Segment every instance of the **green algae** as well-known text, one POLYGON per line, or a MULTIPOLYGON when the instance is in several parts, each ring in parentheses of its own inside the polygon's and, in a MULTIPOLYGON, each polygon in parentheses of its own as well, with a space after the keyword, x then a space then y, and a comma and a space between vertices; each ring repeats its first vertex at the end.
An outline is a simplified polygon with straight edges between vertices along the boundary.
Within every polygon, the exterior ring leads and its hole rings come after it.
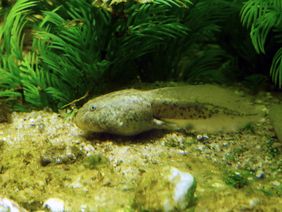
POLYGON ((254 123, 253 122, 249 122, 245 124, 240 130, 249 132, 254 133, 256 132, 256 127, 254 123))
MULTIPOLYGON (((117 181, 113 178, 111 179, 107 177, 112 175, 112 170, 105 167, 95 171, 85 169, 82 161, 78 161, 74 164, 68 164, 68 163, 53 165, 41 166, 39 160, 40 145, 34 143, 28 146, 25 142, 14 146, 3 154, 3 159, 1 163, 5 162, 8 166, 6 172, 0 175, 1 195, 11 198, 29 210, 37 210, 41 208, 44 201, 50 197, 54 196, 63 199, 66 203, 68 207, 78 211, 81 203, 85 203, 91 208, 96 208, 95 203, 92 201, 99 195, 104 195, 108 194, 107 188, 117 185, 117 181)), ((125 204, 128 198, 122 199, 118 196, 126 196, 124 192, 113 189, 108 189, 117 197, 113 199, 122 205, 125 204)), ((113 208, 109 207, 109 210, 115 210, 119 205, 115 205, 113 208)), ((119 175, 114 175, 117 180, 119 175)), ((103 204, 98 207, 103 208, 103 204)))
POLYGON ((228 171, 224 173, 224 181, 226 184, 231 186, 235 188, 242 188, 248 185, 249 184, 249 180, 247 179, 250 174, 245 172, 236 172, 228 171))
POLYGON ((110 165, 109 164, 109 162, 107 158, 101 154, 97 153, 99 154, 92 154, 84 158, 84 164, 86 168, 92 169, 96 169, 102 166, 110 165))

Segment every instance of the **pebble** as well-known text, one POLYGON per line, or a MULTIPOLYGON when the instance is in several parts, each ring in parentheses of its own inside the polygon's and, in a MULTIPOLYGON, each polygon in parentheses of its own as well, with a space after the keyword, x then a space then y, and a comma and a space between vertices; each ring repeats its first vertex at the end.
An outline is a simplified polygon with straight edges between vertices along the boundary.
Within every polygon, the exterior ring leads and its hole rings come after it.
POLYGON ((52 162, 52 158, 51 160, 50 158, 45 156, 41 156, 40 160, 40 164, 43 166, 46 166, 52 162))
POLYGON ((86 144, 83 148, 85 149, 83 150, 87 152, 87 153, 91 152, 92 154, 95 150, 95 148, 90 144, 86 144))
POLYGON ((228 147, 229 145, 229 143, 225 142, 223 143, 223 147, 228 147))
POLYGON ((174 197, 173 195, 174 203, 171 205, 165 205, 168 206, 164 208, 166 212, 167 211, 173 210, 173 206, 177 204, 177 208, 182 209, 180 210, 187 208, 193 199, 195 190, 196 188, 196 183, 195 179, 191 174, 187 172, 183 172, 173 167, 170 172, 169 180, 172 185, 174 185, 174 197))
POLYGON ((265 178, 265 173, 261 170, 257 170, 256 173, 256 175, 255 175, 257 179, 261 179, 265 178))
POLYGON ((48 148, 42 153, 40 157, 40 161, 39 161, 42 166, 46 166, 50 164, 50 163, 57 164, 69 164, 74 163, 77 159, 83 155, 83 154, 84 153, 74 146, 73 147, 67 146, 59 146, 53 145, 48 148))
POLYGON ((183 211, 187 209, 191 204, 194 200, 194 193, 196 189, 196 181, 194 177, 189 173, 178 169, 174 167, 164 167, 157 170, 145 172, 140 180, 136 193, 135 200, 135 205, 139 206, 140 204, 141 208, 136 208, 137 210, 154 211, 183 211))
POLYGON ((209 139, 208 135, 204 134, 202 135, 198 135, 196 136, 197 140, 203 142, 201 141, 205 141, 209 139))
POLYGON ((82 204, 81 206, 80 204, 80 210, 81 212, 85 212, 90 211, 87 205, 86 204, 82 204))
POLYGON ((6 198, 4 198, 0 197, 0 212, 28 212, 25 209, 21 208, 18 204, 13 201, 6 198))
POLYGON ((50 198, 46 200, 43 204, 43 208, 47 208, 48 209, 52 212, 63 212, 65 211, 65 207, 64 203, 61 199, 55 198, 50 198))
POLYGON ((255 208, 260 202, 261 201, 257 198, 254 198, 249 201, 249 205, 251 208, 255 208))

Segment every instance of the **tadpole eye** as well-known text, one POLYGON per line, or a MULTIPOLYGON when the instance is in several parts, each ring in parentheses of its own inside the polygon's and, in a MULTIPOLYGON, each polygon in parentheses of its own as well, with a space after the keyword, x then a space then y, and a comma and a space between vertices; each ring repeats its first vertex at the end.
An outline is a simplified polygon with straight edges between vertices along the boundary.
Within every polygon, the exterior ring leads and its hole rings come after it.
POLYGON ((95 105, 91 105, 90 108, 91 112, 92 111, 96 110, 96 106, 95 105))

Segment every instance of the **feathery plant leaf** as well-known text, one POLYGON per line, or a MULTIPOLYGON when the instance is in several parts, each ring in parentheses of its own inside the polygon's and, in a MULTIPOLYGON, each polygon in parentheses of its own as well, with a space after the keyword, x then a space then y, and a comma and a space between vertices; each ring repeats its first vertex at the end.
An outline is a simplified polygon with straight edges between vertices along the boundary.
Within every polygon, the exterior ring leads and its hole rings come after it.
POLYGON ((91 7, 86 1, 69 1, 58 7, 52 11, 43 11, 44 17, 34 37, 33 47, 38 53, 40 59, 40 63, 43 68, 48 74, 48 88, 45 89, 46 94, 51 96, 54 102, 57 102, 59 108, 60 107, 83 95, 87 91, 91 91, 104 72, 108 67, 109 62, 101 57, 101 48, 104 48, 105 42, 102 40, 103 36, 103 31, 109 24, 109 16, 104 12, 102 8, 91 7), (97 22, 96 17, 101 22, 97 22))
POLYGON ((131 1, 113 4, 112 11, 99 6, 91 5, 90 1, 85 0, 79 1, 74 0, 66 1, 55 1, 51 2, 19 0, 12 8, 7 17, 7 23, 1 30, 1 35, 7 43, 1 46, 1 53, 7 60, 2 62, 3 66, 0 71, 4 73, 0 79, 0 86, 8 95, 8 90, 12 92, 19 92, 26 102, 36 107, 52 106, 59 107, 83 95, 88 91, 92 91, 106 72, 120 72, 118 68, 146 54, 155 52, 159 46, 188 35, 189 28, 179 20, 184 17, 187 9, 192 3, 188 0, 158 0, 142 3, 131 1), (32 19, 31 14, 31 8, 41 9, 40 16, 37 20, 38 24, 32 29, 34 33, 32 48, 26 55, 22 55, 23 43, 23 32, 32 19), (8 51, 18 59, 11 68, 12 56, 7 56, 8 51), (14 35, 9 43, 7 37, 10 35, 14 35), (50 5, 55 5, 51 11, 50 5), (12 72, 15 67, 16 73, 12 72))
MULTIPOLYGON (((235 60, 219 45, 222 26, 228 22, 229 18, 239 11, 241 6, 241 1, 219 0, 156 0, 140 2, 136 0, 132 1, 104 3, 100 5, 92 4, 92 0, 70 0, 66 1, 52 0, 48 1, 38 0, 18 0, 13 6, 5 18, 5 23, 0 28, 0 97, 5 97, 19 104, 24 103, 40 108, 48 106, 57 109, 79 98, 85 94, 97 91, 106 80, 115 81, 122 78, 126 80, 140 78, 144 80, 176 80, 199 81, 203 80, 215 81, 223 76, 223 70, 228 70, 235 60), (30 36, 27 31, 32 32, 32 45, 25 46, 26 37, 30 36)), ((242 24, 251 29, 251 40, 258 53, 264 53, 269 33, 275 33, 275 39, 281 44, 282 24, 281 1, 275 0, 249 0, 244 5, 241 11, 242 24)), ((281 63, 281 47, 274 57, 270 73, 274 82, 281 87, 282 78, 281 63)))
POLYGON ((187 60, 186 63, 185 68, 182 73, 185 77, 187 81, 192 82, 199 82, 203 81, 210 82, 220 82, 224 76, 223 77, 222 71, 228 64, 231 61, 229 57, 230 57, 221 47, 217 45, 213 45, 208 47, 204 52, 198 53, 198 56, 192 61, 187 60))
POLYGON ((282 27, 282 4, 280 0, 248 0, 244 5, 241 10, 241 20, 243 25, 251 29, 251 35, 253 43, 258 53, 264 53, 264 46, 267 34, 274 28, 278 28, 278 29, 282 27))
POLYGON ((7 53, 15 53, 16 58, 19 59, 22 57, 21 52, 21 47, 24 45, 22 44, 23 38, 23 29, 25 26, 27 22, 27 15, 31 12, 31 8, 35 6, 36 5, 36 1, 23 0, 18 0, 15 4, 11 9, 6 18, 3 25, 0 30, 0 40, 4 41, 3 42, 1 46, 1 52, 5 51, 7 53))
POLYGON ((189 34, 189 28, 180 21, 183 17, 186 11, 191 4, 191 1, 186 0, 178 1, 171 1, 157 0, 151 1, 142 4, 138 3, 132 4, 130 1, 125 3, 122 9, 120 9, 119 5, 113 8, 114 14, 116 13, 122 23, 115 33, 121 35, 112 40, 109 47, 117 50, 107 56, 113 61, 113 69, 116 70, 123 64, 127 63, 127 61, 133 61, 144 55, 159 51, 159 46, 168 44, 175 40, 185 37, 189 34))
MULTIPOLYGON (((251 29, 250 36, 254 47, 257 53, 266 53, 265 48, 267 40, 268 35, 272 32, 277 32, 276 38, 278 38, 277 42, 281 44, 280 40, 282 33, 282 2, 279 0, 248 0, 244 5, 241 10, 241 20, 244 25, 251 29)), ((282 88, 282 79, 281 56, 281 47, 276 53, 273 59, 272 64, 270 71, 270 74, 274 82, 278 87, 282 88)))
POLYGON ((5 96, 9 99, 18 100, 22 101, 23 95, 23 82, 21 78, 20 68, 21 61, 23 58, 23 51, 24 29, 29 22, 28 15, 32 13, 31 10, 35 5, 37 1, 18 0, 11 9, 6 17, 5 17, 3 25, 0 28, 0 47, 0 96, 5 96))
POLYGON ((241 20, 243 24, 249 28, 251 27, 254 22, 256 22, 259 17, 265 14, 266 10, 268 6, 268 1, 262 0, 249 0, 244 3, 244 5, 241 10, 241 20))
POLYGON ((278 87, 282 88, 282 48, 280 48, 276 53, 274 57, 273 58, 273 62, 270 71, 270 73, 274 82, 278 87))
POLYGON ((270 32, 271 29, 278 26, 278 24, 282 23, 282 6, 280 9, 276 8, 267 12, 266 12, 256 20, 256 22, 252 25, 251 30, 251 34, 250 34, 252 42, 255 48, 258 53, 265 53, 265 49, 264 48, 266 40, 267 37, 270 32))
MULTIPOLYGON (((147 56, 148 53, 144 54, 145 64, 142 59, 137 66, 141 66, 141 79, 150 81, 159 80, 194 80, 202 77, 196 77, 197 73, 202 76, 212 75, 212 72, 216 72, 216 69, 222 69, 222 63, 229 64, 231 58, 217 52, 223 52, 223 50, 215 51, 214 46, 217 41, 218 43, 217 37, 221 30, 221 25, 237 10, 238 4, 234 4, 229 1, 223 0, 213 0, 215 1, 206 0, 196 1, 196 0, 191 3, 187 2, 185 8, 175 8, 174 12, 178 15, 176 20, 174 15, 167 19, 165 14, 168 8, 164 7, 161 9, 165 10, 156 9, 152 11, 159 11, 161 16, 164 15, 163 21, 169 20, 179 23, 177 24, 172 23, 173 28, 163 29, 169 31, 166 36, 170 35, 165 44, 160 42, 154 47, 154 51, 147 56), (198 52, 203 52, 207 50, 207 57, 212 58, 211 60, 199 57, 198 52), (210 66, 213 59, 221 56, 221 60, 215 60, 212 67, 208 68, 210 66), (173 38, 173 31, 177 32, 177 38, 173 38), (189 68, 191 67, 196 68, 192 70, 189 68), (205 68, 198 69, 200 66, 205 68), (217 63, 217 68, 215 67, 215 63, 217 63)), ((151 7, 149 7, 142 11, 146 17, 151 7)), ((156 34, 163 31, 155 30, 158 32, 151 32, 147 33, 148 36, 156 34)), ((138 10, 134 10, 138 15, 142 15, 138 10)), ((160 34, 159 38, 164 38, 166 37, 160 34)), ((142 48, 143 41, 139 46, 138 48, 142 48)), ((144 27, 139 27, 146 32, 144 27)), ((152 26, 152 31, 154 30, 155 26, 152 26)), ((137 41, 141 39, 136 36, 137 41)), ((151 41, 157 43, 158 41, 151 41)), ((150 23, 155 23, 151 21, 150 23)))

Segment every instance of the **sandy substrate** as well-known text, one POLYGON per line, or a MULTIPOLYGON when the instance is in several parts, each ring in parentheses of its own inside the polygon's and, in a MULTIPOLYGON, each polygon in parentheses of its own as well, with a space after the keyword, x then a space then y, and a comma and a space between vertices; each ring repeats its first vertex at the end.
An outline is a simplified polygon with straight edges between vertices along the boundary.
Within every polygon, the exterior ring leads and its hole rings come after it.
MULTIPOLYGON (((138 203, 136 190, 140 190, 139 180, 148 172, 157 172, 162 166, 171 166, 190 173, 197 179, 196 201, 192 207, 199 211, 279 211, 282 207, 282 143, 278 141, 268 115, 260 122, 247 126, 238 132, 221 132, 208 134, 201 139, 199 133, 153 131, 131 138, 127 138, 108 135, 84 135, 72 122, 65 113, 59 114, 46 111, 35 111, 27 113, 13 113, 11 123, 0 123, 0 196, 13 200, 28 210, 37 210, 42 209, 43 203, 50 198, 59 198, 65 203, 65 207, 73 211, 88 210, 117 211, 115 210, 128 211, 136 209, 138 203)), ((268 97, 263 94, 261 98, 264 105, 268 97)), ((157 194, 151 199, 157 198, 157 194)), ((262 104, 260 100, 257 104, 262 104)))

